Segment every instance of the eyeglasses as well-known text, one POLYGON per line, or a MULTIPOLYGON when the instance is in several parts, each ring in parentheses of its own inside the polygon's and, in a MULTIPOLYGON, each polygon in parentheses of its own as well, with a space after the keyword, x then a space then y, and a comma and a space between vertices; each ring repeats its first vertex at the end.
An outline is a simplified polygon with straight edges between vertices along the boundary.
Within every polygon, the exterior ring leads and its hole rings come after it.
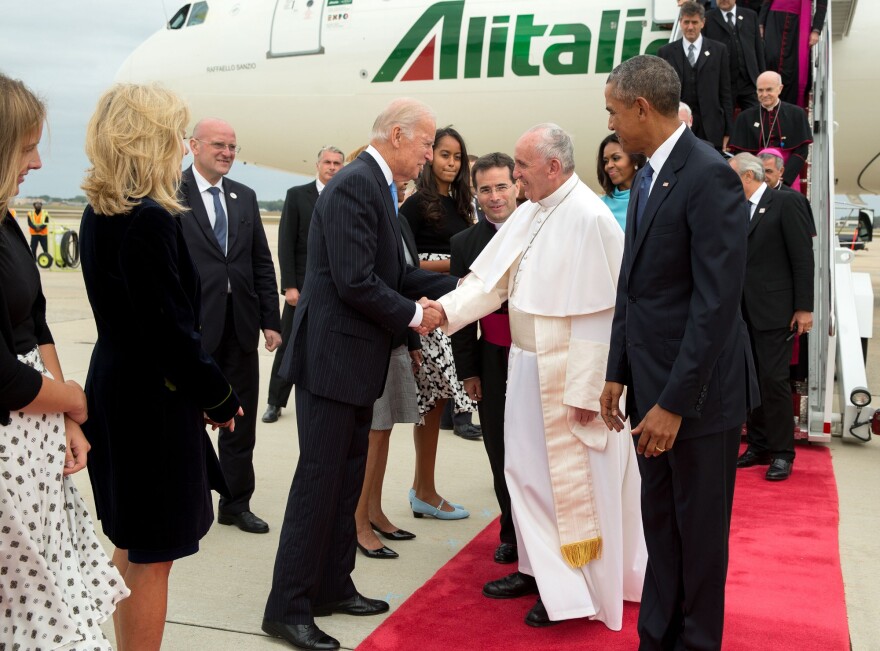
POLYGON ((486 196, 487 197, 494 193, 503 194, 509 191, 513 187, 509 184, 498 184, 494 186, 484 186, 479 188, 477 192, 482 196, 486 196))
POLYGON ((220 142, 207 142, 203 140, 195 138, 191 138, 201 143, 206 144, 214 149, 218 151, 222 151, 227 150, 232 153, 240 153, 241 147, 236 145, 228 144, 220 142))

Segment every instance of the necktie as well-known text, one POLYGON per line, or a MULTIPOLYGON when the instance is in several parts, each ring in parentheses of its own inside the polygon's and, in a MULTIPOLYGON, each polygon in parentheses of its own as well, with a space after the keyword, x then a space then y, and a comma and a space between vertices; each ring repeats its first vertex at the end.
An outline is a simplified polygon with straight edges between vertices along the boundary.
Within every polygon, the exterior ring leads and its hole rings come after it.
POLYGON ((396 183, 392 181, 390 185, 390 190, 395 211, 396 215, 398 212, 398 194, 397 190, 396 183))
POLYGON ((644 172, 640 180, 638 191, 638 200, 636 212, 636 233, 640 226, 642 217, 648 200, 654 171, 649 162, 644 168, 644 172))
POLYGON ((734 16, 733 12, 727 12, 727 18, 728 24, 731 30, 735 32, 735 23, 734 16))
POLYGON ((226 254, 227 224, 227 217, 219 197, 220 189, 217 187, 209 187, 208 192, 213 196, 213 200, 215 215, 215 220, 213 228, 214 234, 221 249, 226 254))
POLYGON ((691 67, 694 67, 696 63, 695 46, 692 42, 688 48, 688 60, 691 67))

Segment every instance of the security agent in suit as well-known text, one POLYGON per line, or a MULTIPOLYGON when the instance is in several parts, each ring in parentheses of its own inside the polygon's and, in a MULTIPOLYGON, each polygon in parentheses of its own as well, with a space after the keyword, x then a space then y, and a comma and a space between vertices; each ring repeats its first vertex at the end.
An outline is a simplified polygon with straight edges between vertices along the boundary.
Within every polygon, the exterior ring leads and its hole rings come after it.
POLYGON ((693 131, 698 137, 709 141, 719 150, 725 148, 733 126, 730 86, 730 67, 728 50, 722 43, 703 37, 700 32, 705 22, 704 8, 695 2, 689 1, 681 4, 679 22, 683 37, 660 48, 657 55, 671 64, 680 79, 681 89, 680 100, 688 104, 693 112, 693 131))
POLYGON ((650 162, 635 177, 628 211, 624 253, 611 336, 605 388, 600 398, 601 415, 608 427, 620 431, 627 416, 632 424, 642 480, 642 516, 649 557, 638 622, 641 649, 718 650, 721 646, 728 553, 728 535, 741 426, 758 393, 746 326, 739 311, 746 260, 748 213, 737 176, 713 149, 695 137, 678 118, 679 80, 673 68, 657 57, 639 56, 622 63, 610 74, 605 91, 610 126, 626 151, 647 153, 650 162), (619 407, 626 386, 626 411, 619 407))
POLYGON ((751 212, 748 240, 748 254, 743 295, 743 312, 749 331, 760 388, 761 405, 750 413, 748 421, 747 449, 738 460, 738 468, 770 464, 765 478, 774 482, 790 477, 795 454, 793 416, 789 371, 794 336, 809 332, 812 326, 814 261, 812 247, 810 217, 794 192, 783 192, 770 189, 765 182, 762 161, 751 154, 740 153, 730 161, 731 167, 739 174, 751 212))
POLYGON ((183 173, 182 197, 189 210, 181 219, 185 239, 201 279, 202 293, 201 319, 203 347, 214 359, 240 398, 244 414, 236 417, 235 429, 220 429, 218 441, 220 463, 232 497, 220 497, 218 522, 252 533, 267 533, 268 525, 250 511, 250 500, 255 488, 253 462, 259 387, 258 346, 260 329, 264 333, 266 350, 273 351, 281 342, 275 271, 253 190, 226 177, 234 161, 237 150, 235 133, 231 125, 219 119, 207 118, 196 124, 190 142, 195 164, 183 173))
MULTIPOLYGON (((451 339, 457 377, 462 378, 467 395, 478 401, 484 444, 489 459, 495 493, 501 512, 500 542, 493 555, 495 562, 505 564, 518 560, 517 544, 511 511, 510 498, 504 474, 504 411, 506 395, 507 367, 510 344, 510 329, 506 303, 498 311, 480 322, 482 329, 478 336, 478 323, 475 322, 452 335, 451 339)), ((516 210, 519 185, 513 178, 514 160, 504 153, 492 153, 479 158, 472 164, 471 171, 475 189, 475 197, 485 217, 474 226, 453 236, 450 241, 450 274, 461 277, 467 275, 471 265, 510 215, 516 210)))
POLYGON ((272 583, 262 626, 264 631, 303 649, 337 649, 340 643, 316 627, 313 617, 340 613, 370 615, 388 611, 388 603, 360 596, 351 579, 357 542, 354 513, 362 487, 373 404, 383 391, 394 337, 414 326, 423 334, 440 324, 440 312, 413 301, 420 297, 436 298, 456 287, 455 278, 406 266, 391 186, 395 182, 412 180, 432 157, 435 122, 432 110, 416 100, 400 99, 393 102, 375 119, 369 147, 334 177, 318 199, 310 228, 306 277, 294 319, 292 336, 280 372, 294 381, 300 454, 284 518, 272 583))
POLYGON ((765 69, 764 47, 758 25, 758 16, 756 12, 737 5, 737 0, 719 0, 717 9, 706 11, 705 22, 702 32, 704 37, 723 43, 727 47, 730 67, 730 81, 732 104, 742 110, 757 105, 756 86, 757 78, 765 69))
POLYGON ((344 153, 334 146, 326 146, 319 151, 316 163, 316 181, 290 188, 287 193, 280 217, 278 241, 278 253, 281 276, 280 287, 285 300, 281 318, 281 332, 282 342, 275 353, 268 390, 268 406, 262 417, 264 423, 275 423, 280 416, 282 408, 286 407, 292 387, 291 383, 281 379, 278 375, 286 344, 290 337, 295 309, 305 279, 308 233, 314 207, 320 193, 328 182, 344 165, 344 153))

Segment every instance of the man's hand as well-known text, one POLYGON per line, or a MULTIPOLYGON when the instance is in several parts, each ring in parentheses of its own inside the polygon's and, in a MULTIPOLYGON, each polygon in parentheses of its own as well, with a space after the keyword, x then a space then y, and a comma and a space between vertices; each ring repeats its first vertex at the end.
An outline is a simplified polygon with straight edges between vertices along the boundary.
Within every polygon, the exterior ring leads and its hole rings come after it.
POLYGON ((287 304, 291 306, 296 306, 298 302, 300 296, 300 292, 295 288, 286 288, 284 294, 284 299, 287 304))
POLYGON ((472 377, 464 380, 463 381, 464 388, 466 393, 469 398, 475 401, 480 401, 483 397, 480 377, 472 377))
POLYGON ((666 410, 656 403, 648 412, 639 425, 632 430, 633 435, 640 435, 637 446, 637 453, 643 454, 646 458, 656 456, 672 449, 682 420, 682 416, 666 410))
POLYGON ((813 325, 812 313, 807 311, 799 310, 794 313, 790 322, 789 330, 794 330, 797 324, 798 335, 810 332, 813 325))
POLYGON ((263 331, 265 339, 265 349, 272 353, 275 350, 281 345, 282 341, 280 333, 273 330, 267 329, 263 331))
POLYGON ((615 382, 606 382, 599 399, 602 419, 610 431, 612 430, 619 432, 624 428, 624 423, 626 416, 620 409, 619 404, 624 388, 623 384, 615 382))
POLYGON ((80 427, 81 426, 68 416, 65 419, 65 435, 66 445, 65 462, 63 470, 63 475, 65 476, 73 474, 85 468, 87 463, 87 454, 91 447, 80 427))
POLYGON ((414 329, 421 335, 427 334, 446 322, 445 312, 441 304, 424 297, 417 302, 423 307, 423 316, 421 324, 414 329))
POLYGON ((809 45, 811 48, 816 46, 819 41, 820 37, 820 32, 814 30, 810 33, 809 40, 809 45))
POLYGON ((582 426, 586 426, 594 420, 597 415, 596 411, 589 410, 577 407, 568 406, 573 416, 573 421, 582 426))

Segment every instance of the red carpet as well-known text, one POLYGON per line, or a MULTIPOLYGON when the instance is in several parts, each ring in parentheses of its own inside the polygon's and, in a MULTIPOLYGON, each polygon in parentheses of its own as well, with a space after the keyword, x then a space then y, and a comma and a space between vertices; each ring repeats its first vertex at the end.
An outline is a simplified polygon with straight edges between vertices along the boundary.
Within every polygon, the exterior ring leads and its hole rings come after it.
MULTIPOLYGON (((728 580, 724 651, 752 651, 770 649, 806 651, 845 651, 850 647, 838 546, 838 497, 828 448, 798 446, 794 472, 788 481, 773 485, 762 478, 766 467, 738 470, 728 580)), ((535 601, 530 597, 512 600, 488 600, 481 595, 481 585, 516 568, 494 564, 491 559, 497 540, 497 521, 485 529, 357 647, 357 651, 496 651, 548 651, 588 648, 606 651, 630 651, 638 647, 636 624, 638 604, 626 604, 622 631, 614 633, 598 622, 574 620, 541 630, 524 625, 523 618, 535 601)))

